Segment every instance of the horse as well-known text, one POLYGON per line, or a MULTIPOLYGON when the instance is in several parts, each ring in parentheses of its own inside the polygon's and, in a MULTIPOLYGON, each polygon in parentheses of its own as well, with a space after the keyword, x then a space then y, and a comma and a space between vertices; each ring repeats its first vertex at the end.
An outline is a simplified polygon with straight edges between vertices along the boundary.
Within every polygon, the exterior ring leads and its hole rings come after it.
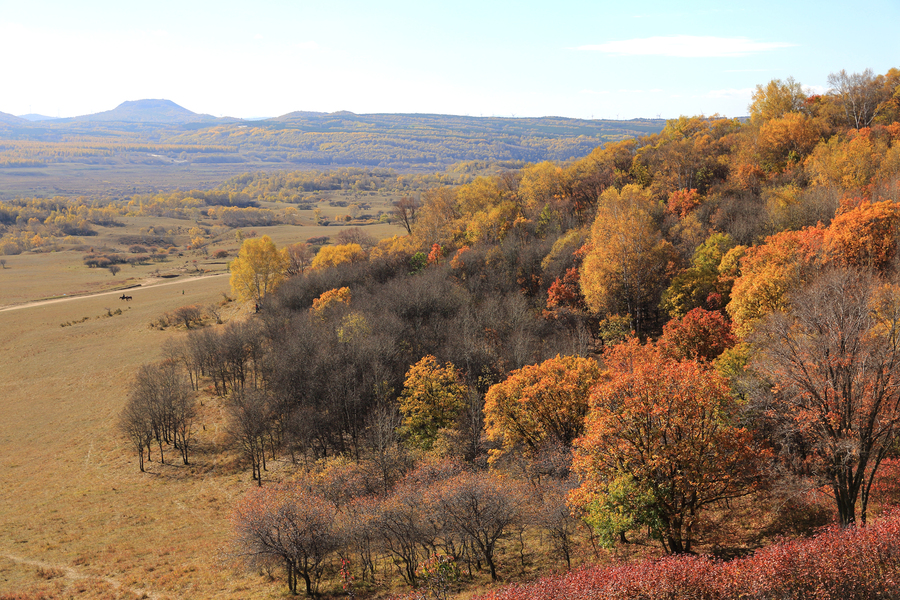
POLYGON ((125 295, 124 292, 123 295, 119 298, 122 300, 128 301, 132 300, 132 296, 125 295))

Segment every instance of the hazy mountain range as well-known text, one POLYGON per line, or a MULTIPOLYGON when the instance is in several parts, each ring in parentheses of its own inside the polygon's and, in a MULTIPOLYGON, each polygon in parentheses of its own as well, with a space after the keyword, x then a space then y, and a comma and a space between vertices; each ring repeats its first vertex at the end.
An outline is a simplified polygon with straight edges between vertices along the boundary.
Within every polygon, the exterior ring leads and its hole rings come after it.
MULTIPOLYGON (((40 115, 16 116, 0 112, 0 140, 71 144, 76 139, 86 150, 72 154, 72 161, 107 151, 97 147, 106 143, 178 146, 178 153, 190 151, 193 162, 238 163, 282 163, 300 165, 361 165, 400 168, 439 168, 462 161, 564 161, 583 156, 605 143, 660 132, 665 125, 664 119, 589 120, 560 117, 521 118, 481 117, 429 114, 357 114, 345 111, 329 113, 298 111, 272 118, 251 120, 195 113, 167 99, 149 99, 124 102, 112 110, 77 117, 49 119, 40 115)), ((69 160, 49 151, 42 154, 34 147, 22 146, 5 158, 7 165, 22 165, 69 160)), ((172 148, 157 148, 155 154, 170 152, 172 148)))

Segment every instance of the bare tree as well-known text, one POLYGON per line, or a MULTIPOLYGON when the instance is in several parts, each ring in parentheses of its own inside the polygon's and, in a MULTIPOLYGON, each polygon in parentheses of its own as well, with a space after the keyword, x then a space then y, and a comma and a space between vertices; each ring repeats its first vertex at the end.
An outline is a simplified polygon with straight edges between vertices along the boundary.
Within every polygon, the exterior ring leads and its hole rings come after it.
POLYGON ((824 275, 795 296, 790 311, 769 315, 753 339, 760 352, 753 366, 774 385, 774 393, 763 400, 770 404, 761 407, 761 414, 774 415, 773 431, 779 432, 777 441, 782 454, 832 488, 842 525, 852 524, 856 521, 857 500, 861 499, 861 520, 865 523, 870 490, 879 465, 893 445, 900 425, 900 307, 894 286, 883 286, 876 277, 839 269, 824 275))
POLYGON ((148 450, 148 461, 150 447, 153 441, 153 430, 149 411, 139 396, 131 395, 119 419, 119 430, 128 440, 136 451, 139 459, 139 467, 141 472, 145 472, 143 450, 148 450))
POLYGON ((344 244, 357 243, 365 249, 371 248, 376 245, 377 239, 372 236, 359 227, 354 227, 340 231, 337 235, 336 238, 337 243, 344 244))
POLYGON ((487 565, 494 581, 499 579, 494 558, 497 543, 510 533, 511 529, 522 521, 524 514, 523 506, 524 502, 522 493, 514 482, 501 480, 491 473, 478 473, 464 472, 437 487, 435 503, 451 528, 458 532, 479 550, 487 565))
POLYGON ((258 486, 262 486, 262 471, 266 470, 265 455, 265 444, 271 433, 271 400, 263 391, 248 389, 235 389, 232 394, 228 406, 228 419, 227 430, 234 443, 251 463, 253 480, 257 482, 258 486))
POLYGON ((399 484, 385 500, 379 504, 373 525, 382 546, 391 557, 401 576, 408 584, 415 586, 417 579, 417 571, 421 560, 435 544, 438 533, 435 523, 428 518, 423 497, 427 486, 420 482, 409 481, 399 484))
POLYGON ((291 277, 303 273, 311 264, 314 254, 312 247, 307 243, 301 242, 285 246, 284 250, 287 259, 286 276, 291 277))
POLYGON ((830 88, 830 94, 835 97, 839 105, 843 109, 848 125, 858 130, 865 127, 869 127, 876 115, 879 104, 883 99, 883 90, 871 69, 867 69, 861 73, 848 74, 845 70, 829 74, 827 81, 830 88))
MULTIPOLYGON (((164 463, 164 444, 171 444, 181 453, 184 464, 188 464, 193 421, 195 414, 194 397, 178 365, 170 360, 157 365, 144 365, 140 368, 130 389, 129 397, 120 419, 120 428, 140 453, 145 447, 149 452, 151 441, 156 440, 160 454, 160 462, 164 463)), ((143 471, 143 458, 139 463, 143 471)))
POLYGON ((367 461, 379 481, 382 493, 387 493, 390 489, 409 467, 410 458, 406 450, 399 442, 398 430, 402 423, 402 419, 395 405, 384 405, 374 409, 368 416, 366 420, 366 432, 365 439, 369 452, 367 461))
POLYGON ((112 275, 114 276, 118 274, 120 272, 121 268, 117 265, 113 264, 114 265, 109 265, 107 268, 112 275))
POLYGON ((175 319, 183 323, 186 329, 190 329, 192 323, 199 323, 202 321, 203 313, 201 307, 194 305, 190 305, 186 306, 183 306, 175 310, 173 315, 175 319))
POLYGON ((549 478, 542 483, 539 489, 540 497, 535 499, 534 514, 534 522, 545 529, 550 540, 552 550, 563 557, 566 562, 567 569, 571 569, 571 560, 574 544, 574 537, 581 521, 573 513, 567 502, 568 493, 577 486, 575 481, 549 478))
POLYGON ((297 593, 298 576, 304 580, 306 595, 311 597, 315 595, 328 558, 340 545, 335 524, 336 514, 334 507, 320 497, 298 486, 274 486, 252 491, 245 496, 238 505, 232 520, 234 527, 233 545, 237 556, 254 567, 280 562, 285 566, 289 590, 293 595, 297 593))
POLYGON ((411 227, 415 222, 420 205, 419 201, 411 197, 405 197, 393 203, 393 214, 398 219, 411 235, 411 227))

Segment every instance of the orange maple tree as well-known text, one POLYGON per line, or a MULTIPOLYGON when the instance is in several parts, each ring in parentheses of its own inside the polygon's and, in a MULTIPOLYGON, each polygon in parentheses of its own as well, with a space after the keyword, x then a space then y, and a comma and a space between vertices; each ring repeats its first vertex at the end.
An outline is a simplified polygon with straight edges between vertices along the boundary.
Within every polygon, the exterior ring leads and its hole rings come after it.
POLYGON ((702 308, 695 308, 680 319, 673 319, 664 326, 663 334, 659 341, 660 347, 665 353, 677 359, 689 359, 710 361, 715 359, 727 349, 735 345, 736 341, 731 325, 720 312, 706 310, 702 308))
POLYGON ((691 552, 702 509, 716 502, 746 495, 754 489, 757 481, 756 461, 761 454, 755 447, 750 433, 735 424, 738 406, 725 380, 708 365, 692 360, 680 361, 669 357, 653 343, 643 345, 633 339, 612 348, 604 354, 610 378, 596 385, 591 395, 585 435, 576 442, 573 468, 580 476, 582 484, 571 496, 574 503, 585 509, 594 524, 614 524, 622 535, 630 528, 647 526, 669 553, 691 552))

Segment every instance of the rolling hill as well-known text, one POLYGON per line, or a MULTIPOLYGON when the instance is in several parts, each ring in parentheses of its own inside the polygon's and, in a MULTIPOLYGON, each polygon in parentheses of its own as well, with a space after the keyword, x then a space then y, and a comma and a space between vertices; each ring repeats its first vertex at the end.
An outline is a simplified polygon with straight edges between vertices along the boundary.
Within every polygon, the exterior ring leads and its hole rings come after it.
POLYGON ((356 166, 393 168, 402 171, 442 170, 453 164, 472 161, 515 162, 567 161, 581 157, 606 143, 658 132, 666 125, 663 119, 638 119, 626 121, 588 120, 558 117, 524 118, 477 117, 433 114, 374 114, 294 112, 274 118, 250 121, 195 113, 169 100, 147 99, 124 102, 112 110, 72 118, 32 121, 10 115, 0 116, 0 143, 0 162, 0 166, 46 166, 52 164, 144 164, 149 160, 171 164, 231 165, 241 171, 281 168, 356 166))

